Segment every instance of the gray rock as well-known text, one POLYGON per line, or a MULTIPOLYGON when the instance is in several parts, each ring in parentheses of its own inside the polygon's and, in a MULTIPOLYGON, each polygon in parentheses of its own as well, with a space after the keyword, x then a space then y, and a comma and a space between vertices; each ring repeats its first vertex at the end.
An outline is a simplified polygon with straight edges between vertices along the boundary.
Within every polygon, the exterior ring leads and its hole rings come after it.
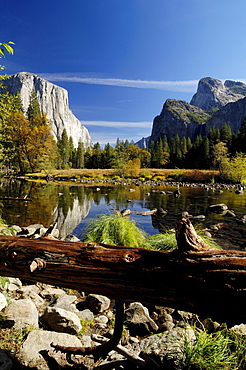
POLYGON ((85 335, 80 338, 81 344, 81 346, 84 348, 93 346, 92 345, 92 341, 90 336, 85 335))
POLYGON ((9 277, 7 282, 5 286, 5 290, 7 290, 9 292, 14 292, 18 290, 22 285, 22 283, 20 279, 18 278, 9 277))
POLYGON ((241 323, 243 324, 236 325, 230 328, 232 330, 238 334, 242 335, 246 335, 246 324, 241 323))
POLYGON ((74 313, 72 312, 67 311, 61 308, 47 307, 42 318, 42 319, 50 329, 58 332, 62 332, 71 334, 75 334, 79 332, 82 328, 79 317, 74 313))
POLYGON ((52 299, 57 298, 62 295, 64 295, 66 294, 65 291, 59 288, 55 288, 51 286, 48 286, 48 287, 40 292, 41 297, 48 300, 52 299))
POLYGON ((81 240, 74 235, 70 234, 68 235, 63 239, 66 241, 77 242, 81 242, 79 241, 81 240))
POLYGON ((36 285, 25 285, 27 286, 22 286, 19 290, 18 288, 18 293, 20 293, 24 299, 25 298, 26 298, 30 296, 35 293, 36 294, 38 294, 40 291, 39 287, 36 285))
POLYGON ((15 235, 19 232, 21 231, 21 227, 17 225, 12 225, 11 228, 12 232, 13 230, 13 235, 15 235))
POLYGON ((227 210, 225 213, 225 216, 233 217, 237 217, 236 216, 235 212, 231 210, 227 210))
POLYGON ((0 295, 0 311, 1 311, 8 305, 7 301, 5 297, 1 292, 0 295))
MULTIPOLYGON (((47 304, 45 300, 41 298, 38 294, 34 293, 32 293, 29 297, 35 305, 39 313, 39 316, 42 316, 46 308, 46 304, 47 304)), ((25 298, 25 295, 22 297, 25 298)))
POLYGON ((24 72, 20 72, 12 76, 4 81, 4 85, 7 86, 9 92, 14 94, 19 90, 22 103, 25 111, 28 109, 31 94, 34 89, 36 91, 40 106, 40 110, 46 114, 51 123, 53 132, 55 139, 61 136, 64 129, 67 131, 68 137, 72 137, 74 145, 77 148, 79 140, 83 142, 85 147, 90 147, 92 144, 90 135, 88 131, 74 115, 69 108, 68 101, 68 92, 64 88, 57 86, 38 76, 32 73, 24 72))
POLYGON ((37 328, 39 327, 38 318, 38 311, 34 303, 29 299, 22 299, 18 300, 13 300, 4 310, 5 320, 14 328, 24 328, 30 326, 36 327, 37 328))
POLYGON ((79 310, 77 309, 75 304, 72 304, 77 301, 77 297, 74 295, 69 295, 65 293, 65 294, 60 295, 52 306, 53 307, 60 308, 64 309, 68 311, 79 312, 79 310))
POLYGON ((2 349, 0 349, 0 370, 11 370, 13 366, 13 362, 12 361, 2 349))
POLYGON ((94 320, 94 316, 93 312, 88 309, 86 309, 81 311, 80 310, 79 316, 81 319, 90 321, 94 320))
POLYGON ((104 296, 95 294, 89 294, 86 298, 86 303, 88 308, 92 310, 92 312, 97 313, 95 314, 101 313, 108 309, 110 306, 110 299, 104 296))
POLYGON ((66 356, 59 351, 56 351, 52 346, 51 348, 51 343, 62 346, 69 347, 81 347, 81 342, 76 336, 64 333, 60 333, 49 331, 40 330, 36 331, 34 330, 29 333, 27 338, 21 347, 19 352, 18 359, 23 366, 27 366, 39 370, 49 370, 51 369, 43 357, 42 352, 45 356, 45 351, 51 357, 58 363, 56 368, 60 368, 58 365, 63 366, 67 365, 66 356))
POLYGON ((176 327, 174 329, 167 331, 163 333, 157 334, 152 335, 142 340, 138 343, 131 344, 132 349, 138 354, 142 353, 143 356, 147 362, 147 366, 150 365, 153 360, 162 368, 166 368, 174 370, 179 370, 183 369, 182 365, 183 361, 184 351, 184 344, 188 342, 192 344, 195 340, 195 335, 193 330, 188 326, 184 328, 176 327))
POLYGON ((228 210, 228 209, 227 205, 226 205, 222 203, 221 204, 217 204, 211 205, 208 207, 208 209, 210 212, 219 213, 223 213, 223 212, 228 210))
POLYGON ((125 310, 125 320, 127 321, 127 325, 131 336, 144 336, 157 331, 158 329, 158 325, 150 318, 149 314, 148 309, 138 302, 134 302, 129 305, 129 308, 125 310))
POLYGON ((95 320, 96 323, 105 324, 109 323, 108 322, 108 318, 104 315, 100 315, 96 317, 95 320))
POLYGON ((212 333, 217 331, 217 330, 220 326, 220 324, 218 322, 214 321, 210 318, 206 318, 202 323, 203 323, 204 327, 208 333, 212 333))
POLYGON ((39 315, 42 315, 44 312, 46 305, 46 301, 38 294, 40 290, 39 289, 36 285, 27 285, 18 290, 17 293, 20 293, 22 299, 31 299, 32 301, 35 305, 39 312, 39 315))
POLYGON ((162 332, 167 330, 171 330, 174 326, 173 319, 171 315, 166 313, 165 313, 161 316, 160 316, 156 322, 157 326, 158 324, 159 330, 157 331, 162 332))

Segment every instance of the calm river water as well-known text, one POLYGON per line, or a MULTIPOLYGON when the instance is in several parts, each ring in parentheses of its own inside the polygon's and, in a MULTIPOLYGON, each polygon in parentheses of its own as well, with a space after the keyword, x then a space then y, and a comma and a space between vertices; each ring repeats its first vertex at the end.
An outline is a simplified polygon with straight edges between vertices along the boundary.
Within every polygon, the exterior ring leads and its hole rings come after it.
POLYGON ((202 228, 216 229, 215 224, 218 230, 212 231, 212 235, 220 244, 224 248, 242 249, 246 248, 245 236, 246 232, 246 224, 240 220, 246 213, 246 191, 241 195, 236 194, 234 189, 223 189, 223 192, 211 188, 197 187, 180 187, 180 196, 176 198, 172 192, 177 189, 175 187, 154 185, 148 186, 138 186, 131 184, 85 186, 81 184, 60 185, 16 180, 2 180, 0 188, 0 201, 3 219, 10 225, 27 226, 31 224, 39 223, 47 227, 56 221, 62 238, 71 233, 82 239, 87 223, 101 213, 107 214, 127 208, 131 210, 131 218, 135 220, 138 226, 145 230, 148 236, 174 228, 176 223, 181 217, 182 212, 187 211, 191 216, 205 215, 205 221, 192 219, 193 224, 199 223, 202 228), (227 205, 229 209, 235 211, 236 217, 231 217, 213 213, 207 211, 209 205, 223 203, 227 205), (162 208, 168 212, 162 219, 150 215, 143 216, 142 213, 155 208, 162 208), (23 198, 26 196, 32 200, 28 201, 7 199, 11 197, 23 198))

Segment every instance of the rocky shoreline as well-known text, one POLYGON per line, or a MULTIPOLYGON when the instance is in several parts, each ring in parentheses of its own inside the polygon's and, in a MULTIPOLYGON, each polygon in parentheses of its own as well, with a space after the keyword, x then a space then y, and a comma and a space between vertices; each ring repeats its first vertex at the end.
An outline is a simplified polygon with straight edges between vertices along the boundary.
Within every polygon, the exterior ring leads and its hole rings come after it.
MULTIPOLYGON (((160 307, 156 306, 146 307, 139 302, 126 302, 124 315, 125 325, 120 344, 104 359, 99 361, 95 364, 91 356, 74 355, 71 362, 62 349, 61 351, 54 346, 69 347, 89 347, 97 345, 108 340, 112 335, 115 319, 115 302, 104 296, 85 292, 81 292, 41 283, 35 284, 15 278, 0 278, 0 308, 1 314, 0 331, 13 330, 24 330, 27 335, 23 339, 17 348, 0 349, 0 370, 17 369, 36 369, 40 370, 55 369, 136 369, 140 368, 153 369, 184 369, 185 345, 195 343, 196 337, 192 325, 195 325, 210 333, 219 330, 221 323, 214 322, 211 318, 202 318, 193 313, 180 311, 167 307, 160 307)), ((11 227, 11 233, 24 237, 32 237, 47 236, 58 239, 59 233, 55 225, 45 229, 42 225, 31 225, 25 228, 11 227)), ((246 335, 246 325, 242 324, 233 328, 236 332, 246 335)), ((65 240, 78 241, 75 236, 69 235, 65 240)))

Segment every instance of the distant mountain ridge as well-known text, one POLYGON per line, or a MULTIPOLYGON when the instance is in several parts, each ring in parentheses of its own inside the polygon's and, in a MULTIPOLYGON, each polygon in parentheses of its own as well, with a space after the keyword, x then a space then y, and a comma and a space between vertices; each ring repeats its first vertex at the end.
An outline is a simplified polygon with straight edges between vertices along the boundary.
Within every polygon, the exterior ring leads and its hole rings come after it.
MULTIPOLYGON (((199 133, 203 136, 208 134, 209 128, 214 127, 220 129, 225 123, 230 125, 232 132, 236 133, 240 128, 243 120, 246 114, 246 84, 238 81, 228 80, 224 82, 210 77, 205 77, 199 81, 197 91, 192 98, 190 103, 181 100, 167 99, 163 106, 161 113, 154 118, 151 135, 145 141, 156 141, 161 137, 166 135, 168 140, 174 137, 178 134, 180 138, 185 137, 190 137, 193 141, 199 133)), ((141 146, 144 141, 143 139, 135 145, 141 146)))
POLYGON ((77 147, 79 140, 83 142, 85 147, 89 147, 92 146, 92 141, 89 133, 86 127, 83 126, 79 119, 75 117, 69 107, 68 96, 67 90, 52 83, 35 74, 27 72, 21 72, 11 76, 8 79, 4 80, 4 84, 10 93, 14 94, 19 91, 24 111, 26 111, 29 105, 30 100, 30 96, 33 90, 36 91, 40 106, 41 111, 46 114, 51 123, 53 133, 56 140, 60 136, 65 128, 68 135, 72 137, 74 146, 77 147))

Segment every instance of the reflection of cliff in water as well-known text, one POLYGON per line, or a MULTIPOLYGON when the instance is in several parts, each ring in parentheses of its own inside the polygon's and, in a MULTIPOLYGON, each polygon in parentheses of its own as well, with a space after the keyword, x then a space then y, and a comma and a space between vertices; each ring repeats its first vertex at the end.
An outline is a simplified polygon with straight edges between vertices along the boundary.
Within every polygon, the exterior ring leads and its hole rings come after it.
POLYGON ((81 221, 83 219, 87 216, 91 208, 92 204, 92 199, 87 199, 86 194, 82 203, 80 203, 79 199, 73 199, 73 203, 72 207, 70 207, 65 212, 64 208, 58 206, 56 210, 54 210, 56 214, 56 217, 57 227, 60 233, 58 238, 64 238, 71 233, 74 229, 81 221))
POLYGON ((88 192, 83 186, 75 187, 77 186, 60 185, 56 187, 57 191, 57 206, 55 210, 55 219, 57 223, 57 227, 60 232, 60 238, 64 238, 74 230, 78 223, 87 216, 91 208, 93 200, 92 201, 91 192, 88 192))
POLYGON ((59 230, 61 238, 71 233, 78 223, 87 216, 91 208, 93 200, 90 192, 85 190, 84 186, 77 187, 66 185, 54 185, 43 183, 38 183, 21 180, 2 180, 0 184, 0 193, 2 213, 3 219, 10 225, 17 225, 24 227, 33 224, 42 224, 45 228, 56 222, 59 230), (9 197, 24 198, 26 195, 32 201, 18 201, 8 200, 9 197))

